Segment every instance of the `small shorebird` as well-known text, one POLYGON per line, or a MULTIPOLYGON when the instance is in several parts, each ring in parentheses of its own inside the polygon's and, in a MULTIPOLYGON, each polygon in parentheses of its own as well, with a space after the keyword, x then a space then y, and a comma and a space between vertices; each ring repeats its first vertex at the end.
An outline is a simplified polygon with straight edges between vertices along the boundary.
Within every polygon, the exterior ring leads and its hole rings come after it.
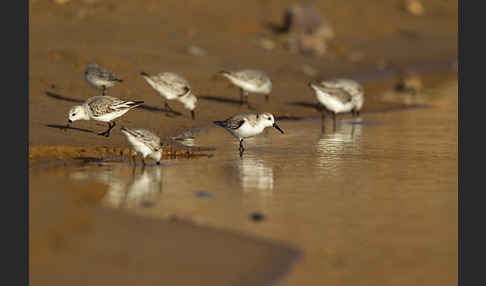
POLYGON ((97 134, 108 137, 111 130, 115 125, 115 119, 123 115, 131 109, 141 105, 145 102, 141 101, 127 101, 109 96, 95 96, 88 99, 81 105, 71 107, 68 112, 68 123, 66 127, 67 129, 71 123, 77 120, 94 120, 108 123, 108 129, 104 132, 97 134))
POLYGON ((92 86, 98 89, 102 89, 102 95, 106 95, 106 88, 114 86, 118 82, 124 82, 115 76, 111 71, 104 68, 100 66, 95 63, 89 63, 85 71, 84 76, 86 81, 92 86))
POLYGON ((240 143, 239 151, 241 157, 244 151, 243 142, 244 138, 252 137, 257 135, 263 132, 266 127, 273 127, 280 131, 283 135, 284 132, 275 122, 274 116, 269 113, 253 114, 255 113, 238 113, 223 121, 214 121, 213 123, 223 128, 229 132, 235 137, 239 139, 240 143))
POLYGON ((318 82, 308 82, 309 87, 313 89, 317 98, 323 109, 321 109, 322 113, 322 119, 324 119, 324 113, 327 109, 332 112, 334 129, 336 128, 336 114, 349 112, 353 113, 353 117, 358 116, 363 105, 364 101, 364 90, 361 84, 351 79, 335 79, 331 80, 318 82))
POLYGON ((125 134, 135 153, 134 160, 134 166, 136 163, 136 156, 140 153, 142 157, 142 162, 144 166, 145 164, 144 159, 148 156, 154 160, 155 160, 157 165, 160 165, 160 161, 162 156, 162 148, 160 138, 152 132, 148 130, 140 128, 131 128, 121 127, 121 133, 125 134))
POLYGON ((232 83, 240 88, 240 104, 246 103, 249 109, 250 107, 248 100, 248 93, 250 92, 264 94, 266 102, 270 101, 269 100, 269 95, 272 89, 272 83, 268 75, 264 71, 253 69, 245 69, 237 71, 220 71, 218 74, 223 76, 229 79, 232 83))
POLYGON ((165 107, 167 111, 174 112, 168 105, 168 100, 176 99, 184 104, 185 108, 189 109, 191 112, 191 116, 194 121, 195 118, 195 114, 194 110, 196 106, 197 101, 197 97, 192 94, 190 85, 189 85, 188 81, 181 76, 175 73, 169 72, 165 72, 154 75, 150 75, 145 72, 141 72, 141 74, 150 86, 154 88, 159 94, 159 95, 165 99, 165 107))

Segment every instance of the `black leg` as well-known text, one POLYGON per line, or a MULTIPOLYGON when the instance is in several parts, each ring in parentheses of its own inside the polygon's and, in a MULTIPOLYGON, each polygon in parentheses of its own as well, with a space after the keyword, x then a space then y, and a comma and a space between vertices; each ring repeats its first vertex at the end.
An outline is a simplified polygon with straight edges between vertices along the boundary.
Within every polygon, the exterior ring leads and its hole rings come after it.
POLYGON ((170 117, 172 117, 171 113, 172 114, 176 114, 176 112, 169 106, 168 101, 169 100, 165 99, 165 105, 166 115, 170 117))
POLYGON ((267 104, 269 101, 269 94, 265 94, 265 100, 267 104))
POLYGON ((136 157, 137 155, 133 156, 132 155, 133 162, 132 175, 132 179, 134 178, 136 169, 136 157))
POLYGON ((323 108, 321 108, 321 132, 324 133, 325 129, 325 120, 326 110, 323 108))
POLYGON ((240 139, 240 145, 239 147, 240 157, 242 157, 244 150, 245 150, 243 146, 243 139, 240 139))
POLYGON ((115 127, 116 123, 114 121, 112 125, 109 121, 108 123, 108 127, 109 126, 107 130, 103 132, 98 134, 99 135, 107 137, 109 137, 110 132, 113 127, 115 127))
POLYGON ((138 153, 134 152, 136 153, 133 155, 131 155, 131 157, 133 162, 134 168, 136 165, 138 153))
POLYGON ((165 104, 164 106, 165 108, 167 116, 170 110, 170 107, 169 107, 167 99, 165 99, 165 104))
POLYGON ((240 105, 243 105, 245 101, 244 102, 244 97, 246 96, 245 92, 241 87, 240 90, 240 105))
POLYGON ((332 114, 333 116, 333 131, 336 131, 336 113, 333 112, 332 114))
POLYGON ((105 96, 106 94, 106 86, 103 85, 102 88, 102 95, 105 96))
POLYGON ((142 165, 145 166, 146 164, 144 160, 143 154, 142 156, 142 165))

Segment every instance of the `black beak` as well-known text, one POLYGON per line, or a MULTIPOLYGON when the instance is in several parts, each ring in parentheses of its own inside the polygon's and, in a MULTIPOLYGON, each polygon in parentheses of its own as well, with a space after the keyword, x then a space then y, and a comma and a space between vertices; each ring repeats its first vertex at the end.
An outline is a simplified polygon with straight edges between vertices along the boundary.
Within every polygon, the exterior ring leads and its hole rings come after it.
POLYGON ((195 114, 194 110, 191 110, 191 114, 192 120, 195 120, 195 114))
POLYGON ((160 161, 158 161, 157 160, 156 165, 160 165, 160 161))
POLYGON ((273 125, 274 129, 275 128, 283 134, 284 134, 284 132, 275 122, 273 125))

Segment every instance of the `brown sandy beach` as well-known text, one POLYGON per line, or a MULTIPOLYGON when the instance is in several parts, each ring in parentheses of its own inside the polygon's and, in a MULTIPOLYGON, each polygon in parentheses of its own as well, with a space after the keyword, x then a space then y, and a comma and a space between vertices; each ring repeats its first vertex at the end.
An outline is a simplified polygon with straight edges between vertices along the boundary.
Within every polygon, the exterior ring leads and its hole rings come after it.
MULTIPOLYGON (((316 77, 324 78, 374 72, 378 70, 377 63, 384 62, 397 67, 404 67, 427 63, 438 63, 457 59, 457 3, 453 1, 425 1, 426 13, 422 16, 409 15, 400 8, 399 1, 330 1, 319 3, 318 7, 337 35, 334 41, 345 47, 344 51, 355 51, 364 55, 360 62, 351 62, 345 54, 335 52, 333 56, 313 57, 290 52, 281 47, 268 51, 259 46, 256 39, 272 33, 264 26, 268 22, 280 24, 284 10, 294 1, 213 1, 209 4, 198 1, 121 1, 75 1, 61 5, 46 0, 30 2, 29 143, 31 148, 36 146, 127 147, 124 136, 116 128, 109 139, 84 132, 72 130, 66 133, 52 126, 67 124, 66 113, 69 107, 99 93, 84 82, 83 73, 87 62, 94 61, 113 70, 125 82, 108 90, 108 94, 125 99, 143 100, 151 110, 141 109, 130 111, 117 124, 152 129, 163 137, 195 127, 208 125, 241 110, 238 104, 240 90, 230 86, 228 81, 213 75, 220 70, 253 67, 265 70, 274 81, 270 102, 266 104, 262 96, 250 95, 249 99, 258 111, 272 112, 277 116, 309 116, 316 114, 316 110, 292 104, 296 102, 315 104, 315 97, 305 84, 311 77, 301 71, 308 65, 317 71, 316 77), (196 95, 200 97, 196 111, 197 120, 191 120, 189 112, 178 101, 170 104, 183 115, 169 118, 162 112, 163 101, 138 73, 142 71, 150 72, 169 71, 178 72, 188 79, 196 95), (190 45, 195 45, 207 49, 207 56, 191 56, 184 51, 190 45)), ((367 82, 367 101, 364 112, 385 106, 382 102, 373 100, 373 87, 384 83, 367 82)), ((106 128, 104 124, 78 121, 73 127, 99 132, 106 128)), ((393 87, 393 80, 386 87, 393 87)))
MULTIPOLYGON (((198 155, 206 156, 215 150, 209 146, 184 147, 170 138, 211 124, 247 108, 239 106, 239 90, 225 79, 213 76, 221 69, 258 68, 266 71, 274 83, 268 104, 262 96, 250 94, 249 100, 257 111, 270 112, 281 118, 300 118, 318 116, 315 97, 306 84, 310 79, 342 76, 377 75, 377 79, 365 81, 366 99, 363 114, 410 106, 401 100, 384 100, 383 91, 393 90, 397 79, 395 71, 400 68, 446 63, 457 59, 457 1, 424 0, 425 14, 420 16, 411 15, 402 9, 402 1, 368 1, 348 0, 316 1, 315 5, 334 30, 335 37, 326 54, 320 57, 291 52, 279 44, 267 23, 280 24, 285 8, 297 2, 284 0, 248 1, 158 1, 74 0, 62 5, 48 0, 30 0, 29 5, 30 23, 29 54, 29 161, 32 173, 29 178, 30 192, 30 260, 32 285, 134 285, 153 285, 176 280, 172 285, 258 285, 278 279, 299 257, 298 245, 254 239, 254 233, 242 235, 224 230, 213 230, 184 220, 150 219, 100 207, 98 203, 106 192, 106 186, 93 182, 79 183, 74 191, 56 187, 70 180, 49 182, 37 175, 42 164, 48 162, 51 166, 84 162, 78 158, 104 158, 128 155, 128 143, 119 130, 120 126, 147 128, 159 134, 167 147, 163 159, 190 157, 197 164, 198 155), (134 109, 121 118, 108 139, 90 132, 102 132, 107 125, 91 121, 76 121, 66 133, 59 128, 67 123, 66 113, 70 106, 101 93, 84 82, 83 73, 88 62, 95 62, 114 71, 124 82, 108 90, 108 94, 119 98, 145 101, 145 108, 134 109), (188 80, 199 99, 196 111, 196 120, 191 120, 190 113, 179 102, 170 102, 172 108, 180 112, 181 116, 169 117, 163 112, 163 101, 140 75, 141 71, 152 73, 167 71, 178 72, 188 80), (262 37, 273 40, 278 44, 271 51, 259 45, 262 37), (191 55, 186 51, 189 46, 202 47, 208 54, 200 56, 191 55)), ((457 75, 452 67, 439 72, 421 74, 424 86, 434 88, 455 80, 457 75)), ((298 285, 298 279, 290 279, 289 285, 298 285)))

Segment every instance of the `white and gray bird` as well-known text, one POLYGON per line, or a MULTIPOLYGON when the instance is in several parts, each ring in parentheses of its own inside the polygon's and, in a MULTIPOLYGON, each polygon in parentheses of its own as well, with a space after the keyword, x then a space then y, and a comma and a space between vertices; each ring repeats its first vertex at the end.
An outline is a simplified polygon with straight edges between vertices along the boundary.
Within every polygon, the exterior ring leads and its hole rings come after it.
POLYGON ((239 149, 241 157, 245 149, 244 149, 243 145, 243 139, 255 136, 263 132, 266 127, 274 127, 283 134, 284 132, 276 123, 273 115, 269 113, 262 113, 258 114, 252 113, 238 113, 223 121, 214 121, 213 123, 221 127, 222 127, 235 137, 239 139, 240 145, 239 149))
POLYGON ((336 114, 351 112, 354 116, 358 116, 364 103, 364 90, 361 84, 354 80, 338 78, 330 80, 317 82, 309 82, 309 86, 314 92, 320 104, 324 107, 322 115, 324 119, 324 110, 332 111, 334 127, 336 124, 336 114))
POLYGON ((98 89, 102 89, 102 95, 106 95, 106 89, 113 86, 119 82, 123 82, 123 80, 119 79, 114 73, 107 69, 102 67, 95 63, 88 63, 87 67, 84 74, 84 77, 87 83, 94 87, 98 89))
POLYGON ((244 70, 232 71, 220 71, 218 74, 223 76, 227 78, 235 85, 240 88, 240 104, 246 103, 249 108, 248 95, 250 92, 253 93, 264 94, 266 102, 270 101, 269 100, 269 95, 272 89, 272 82, 267 74, 263 71, 255 69, 242 69, 244 70))
MULTIPOLYGON (((157 135, 150 131, 145 129, 139 128, 132 128, 122 127, 121 132, 126 135, 127 139, 131 145, 133 150, 136 155, 141 154, 142 158, 143 165, 145 165, 144 158, 149 157, 156 161, 156 165, 160 165, 160 161, 162 156, 162 147, 160 139, 157 135)), ((136 156, 134 160, 136 164, 136 156)))
POLYGON ((96 96, 87 99, 83 104, 71 107, 68 112, 68 123, 66 127, 67 129, 75 120, 92 120, 104 122, 107 122, 109 127, 106 131, 97 134, 108 137, 111 130, 115 125, 115 119, 123 115, 130 110, 143 104, 143 101, 128 101, 109 96, 96 96))
POLYGON ((167 111, 175 112, 168 106, 168 100, 177 100, 184 104, 184 108, 191 110, 191 116, 194 121, 195 118, 195 114, 194 110, 196 106, 197 101, 197 97, 193 94, 190 86, 187 80, 181 76, 175 73, 171 72, 164 72, 153 75, 149 75, 149 74, 145 72, 140 73, 150 86, 154 88, 159 94, 159 95, 165 99, 165 107, 167 111))

